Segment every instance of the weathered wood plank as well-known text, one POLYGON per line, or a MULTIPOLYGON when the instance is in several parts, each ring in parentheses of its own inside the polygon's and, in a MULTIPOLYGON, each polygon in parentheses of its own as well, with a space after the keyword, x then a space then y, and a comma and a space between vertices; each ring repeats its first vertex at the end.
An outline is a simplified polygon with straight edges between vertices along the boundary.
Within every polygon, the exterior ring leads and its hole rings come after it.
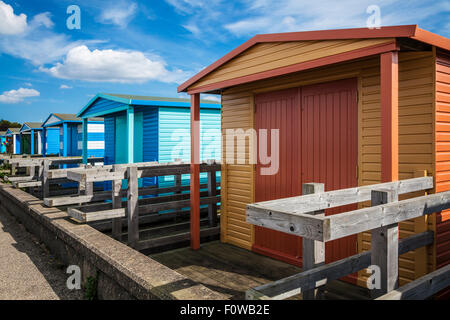
MULTIPOLYGON (((156 162, 148 162, 146 163, 137 163, 122 165, 115 165, 115 170, 113 171, 111 166, 102 166, 81 172, 73 171, 69 171, 67 174, 68 178, 75 181, 80 181, 83 179, 83 175, 86 175, 86 181, 91 182, 112 181, 110 180, 126 179, 126 172, 128 167, 136 167, 138 170, 138 178, 170 175, 187 174, 190 172, 190 164, 168 163, 164 163, 160 164, 156 162)), ((219 163, 210 164, 206 163, 202 163, 200 166, 200 172, 219 171, 221 168, 219 163)))
MULTIPOLYGON (((399 232, 398 223, 390 225, 371 230, 371 264, 379 267, 381 279, 380 288, 374 288, 371 292, 372 297, 378 297, 398 287, 398 244, 399 232)), ((381 204, 391 203, 398 201, 398 194, 393 190, 389 190, 385 191, 381 190, 373 190, 371 202, 372 206, 377 206, 381 204)))
POLYGON ((130 246, 134 248, 137 244, 139 240, 139 223, 138 190, 138 172, 137 167, 128 167, 127 170, 127 183, 128 191, 127 202, 128 224, 128 242, 130 246))
POLYGON ((83 223, 111 219, 125 217, 125 208, 114 209, 92 212, 84 212, 76 208, 69 207, 67 211, 68 215, 78 221, 83 223))
MULTIPOLYGON (((246 299, 250 300, 261 299, 285 299, 301 293, 305 291, 338 279, 366 268, 371 265, 371 252, 367 251, 362 253, 324 265, 318 267, 307 271, 248 290, 246 294, 246 299)), ((431 230, 423 233, 417 234, 399 241, 399 246, 398 251, 400 255, 418 248, 432 244, 434 240, 434 234, 431 230)))
POLYGON ((445 210, 450 208, 450 191, 423 196, 368 208, 361 209, 324 217, 318 217, 305 214, 289 213, 277 210, 269 210, 251 205, 247 205, 247 222, 256 225, 262 226, 287 233, 297 235, 302 237, 326 242, 377 228, 412 219, 421 216, 445 210))
POLYGON ((98 192, 91 195, 85 195, 79 196, 77 195, 61 197, 54 197, 44 198, 44 204, 49 207, 69 205, 81 203, 85 203, 106 200, 111 198, 111 192, 98 192))
MULTIPOLYGON (((302 241, 302 247, 303 269, 304 271, 309 270, 324 264, 325 260, 325 243, 315 240, 304 238, 302 241)), ((313 194, 318 194, 323 193, 325 187, 323 183, 306 183, 302 185, 302 195, 313 194)), ((303 294, 303 300, 311 300, 315 299, 316 295, 314 288, 313 290, 306 290, 303 294)), ((319 210, 310 212, 309 214, 322 217, 325 215, 323 210, 319 210)))
POLYGON ((325 228, 324 221, 321 217, 317 217, 307 214, 291 214, 276 210, 269 210, 248 204, 246 211, 246 222, 252 224, 287 233, 292 234, 313 240, 324 241, 325 238, 323 233, 325 228))
POLYGON ((43 170, 41 178, 42 192, 43 192, 42 196, 44 199, 48 197, 50 194, 49 172, 50 165, 48 161, 44 159, 43 164, 43 170))
MULTIPOLYGON (((140 205, 139 207, 141 214, 168 210, 186 208, 190 207, 190 200, 184 200, 165 202, 150 204, 140 205)), ((200 205, 210 204, 212 203, 216 203, 220 201, 220 196, 214 196, 212 197, 205 197, 200 199, 200 205)))
MULTIPOLYGON (((141 240, 136 246, 136 250, 142 250, 154 248, 172 244, 179 242, 186 241, 190 240, 190 231, 182 233, 145 240, 141 240)), ((200 230, 200 237, 212 236, 220 234, 220 226, 206 228, 200 230)))
POLYGON ((350 235, 401 222, 436 212, 439 212, 450 208, 450 191, 440 193, 422 196, 368 208, 361 209, 340 214, 332 215, 324 218, 324 240, 327 241, 338 239, 350 235))
POLYGON ((313 194, 286 198, 274 200, 255 203, 249 206, 269 211, 274 210, 293 213, 307 213, 313 211, 321 210, 355 203, 367 201, 371 199, 371 191, 379 189, 388 190, 397 190, 398 195, 433 188, 433 177, 419 177, 417 178, 409 179, 398 181, 378 184, 338 190, 325 192, 318 195, 313 194))
POLYGON ((40 181, 15 181, 13 182, 12 183, 13 187, 18 188, 34 187, 38 187, 42 185, 42 182, 40 181))
MULTIPOLYGON (((115 180, 112 184, 112 206, 115 210, 122 207, 122 200, 120 194, 120 193, 122 186, 122 180, 115 180)), ((121 218, 117 218, 112 220, 112 234, 113 238, 119 241, 121 240, 122 230, 122 220, 121 218)))
POLYGON ((423 300, 428 298, 432 296, 442 290, 450 286, 450 264, 447 265, 424 276, 405 285, 382 296, 376 299, 379 300, 423 300))

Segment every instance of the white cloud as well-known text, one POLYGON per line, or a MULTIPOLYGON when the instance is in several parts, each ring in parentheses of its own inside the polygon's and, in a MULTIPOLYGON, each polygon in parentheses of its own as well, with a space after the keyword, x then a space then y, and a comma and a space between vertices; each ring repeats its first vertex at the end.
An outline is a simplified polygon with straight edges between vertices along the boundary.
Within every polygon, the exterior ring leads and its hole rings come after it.
MULTIPOLYGON (((225 29, 237 36, 248 36, 261 33, 285 32, 341 28, 366 27, 366 22, 369 15, 366 10, 369 5, 376 4, 373 0, 349 0, 338 2, 327 0, 312 2, 289 0, 261 0, 255 1, 245 0, 249 12, 252 12, 252 16, 242 18, 224 25, 225 29)), ((385 0, 378 4, 381 10, 381 25, 415 24, 426 21, 433 15, 448 11, 450 6, 446 1, 425 2, 417 0, 404 1, 396 0, 385 0)))
POLYGON ((57 61, 66 55, 69 50, 82 44, 89 44, 102 42, 97 40, 83 41, 71 41, 70 36, 63 34, 58 34, 50 30, 54 25, 49 12, 39 13, 32 18, 28 25, 26 21, 26 15, 15 16, 12 11, 11 7, 0 0, 0 34, 4 33, 3 29, 7 29, 8 33, 0 37, 0 54, 5 53, 15 57, 27 60, 36 65, 40 65, 57 61), (17 21, 18 18, 23 23, 19 28, 11 25, 11 21, 17 21), (5 12, 7 19, 5 19, 5 12))
POLYGON ((108 7, 103 10, 100 15, 99 20, 101 23, 108 24, 113 24, 123 28, 126 27, 131 20, 135 15, 137 11, 137 4, 133 2, 121 1, 122 2, 115 3, 112 7, 108 7))
POLYGON ((57 78, 89 81, 95 82, 141 83, 150 80, 155 80, 165 82, 181 82, 189 75, 181 70, 169 71, 162 60, 151 60, 141 52, 137 51, 111 50, 113 49, 100 50, 96 49, 92 51, 86 46, 82 45, 71 49, 62 63, 58 63, 50 68, 40 67, 40 70, 45 72, 57 78))
POLYGON ((236 0, 231 5, 229 1, 217 0, 166 0, 166 2, 173 6, 176 12, 183 15, 181 25, 195 36, 207 42, 211 39, 215 41, 229 42, 230 35, 237 37, 247 38, 257 34, 343 28, 366 27, 366 22, 369 16, 366 11, 368 6, 375 4, 381 8, 381 25, 421 24, 441 34, 450 32, 445 20, 445 14, 450 12, 450 2, 446 0, 427 1, 417 0, 402 1, 398 0, 385 0, 381 1, 365 0, 346 0, 338 2, 334 0, 311 1, 301 0, 236 0), (438 19, 436 15, 441 15, 438 19))
POLYGON ((33 65, 42 65, 48 63, 52 63, 61 59, 72 49, 83 44, 99 43, 101 41, 74 41, 72 42, 68 36, 61 34, 57 34, 50 32, 44 33, 36 31, 24 37, 0 37, 0 51, 11 55, 20 58, 30 61, 33 65))
POLYGON ((26 82, 25 85, 31 87, 32 87, 32 83, 28 82, 26 82))
POLYGON ((25 14, 15 15, 12 7, 0 0, 0 34, 9 35, 20 34, 26 31, 27 25, 27 17, 25 14))
POLYGON ((62 84, 60 87, 60 89, 71 89, 74 87, 70 86, 67 85, 63 84, 62 84))
POLYGON ((50 12, 43 12, 45 13, 41 13, 35 16, 34 17, 30 23, 30 27, 35 28, 39 27, 40 26, 44 26, 47 28, 51 28, 55 25, 54 24, 50 17, 51 16, 50 12))
POLYGON ((1 95, 0 96, 0 102, 3 103, 16 103, 21 102, 25 99, 27 98, 40 96, 40 92, 34 89, 18 88, 20 89, 14 90, 6 91, 1 95))
POLYGON ((186 14, 192 14, 195 9, 204 8, 207 3, 205 0, 166 0, 166 2, 173 6, 179 13, 186 14))

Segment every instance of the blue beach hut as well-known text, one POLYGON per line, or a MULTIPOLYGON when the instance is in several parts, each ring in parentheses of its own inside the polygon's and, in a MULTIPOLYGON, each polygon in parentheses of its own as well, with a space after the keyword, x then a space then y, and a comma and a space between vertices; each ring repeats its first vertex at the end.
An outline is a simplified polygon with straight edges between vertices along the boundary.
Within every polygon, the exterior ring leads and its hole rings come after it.
MULTIPOLYGON (((85 122, 87 118, 96 117, 103 117, 105 124, 105 164, 115 164, 157 161, 161 163, 173 161, 179 159, 190 162, 190 100, 186 99, 114 94, 97 94, 77 115, 85 122)), ((214 159, 220 160, 221 156, 221 126, 220 103, 206 100, 202 100, 200 110, 201 160, 214 159)), ((159 183, 173 183, 173 177, 163 177, 159 179, 159 183)), ((189 175, 183 178, 183 184, 189 183, 189 175)), ((84 146, 87 142, 83 140, 84 146)))
MULTIPOLYGON (((44 146, 46 154, 58 154, 61 156, 82 156, 83 136, 82 120, 74 114, 51 113, 42 125, 44 141, 44 146)), ((87 131, 88 141, 88 151, 87 156, 102 157, 104 156, 104 126, 103 119, 99 118, 89 119, 87 131)))

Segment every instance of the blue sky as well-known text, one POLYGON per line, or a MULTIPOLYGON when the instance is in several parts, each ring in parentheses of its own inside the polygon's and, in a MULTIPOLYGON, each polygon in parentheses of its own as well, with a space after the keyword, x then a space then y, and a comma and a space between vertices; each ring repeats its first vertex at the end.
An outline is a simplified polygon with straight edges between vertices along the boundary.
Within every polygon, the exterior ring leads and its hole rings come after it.
POLYGON ((103 92, 180 97, 176 90, 178 85, 254 35, 260 33, 299 31, 336 28, 365 27, 369 15, 366 11, 370 5, 377 5, 381 10, 381 25, 419 24, 423 29, 450 37, 450 1, 387 0, 383 1, 367 0, 322 1, 300 0, 159 0, 146 1, 124 0, 107 1, 91 0, 87 1, 65 0, 0 0, 0 117, 12 121, 43 121, 51 112, 76 113, 98 92, 103 92), (78 5, 81 11, 81 29, 69 30, 66 25, 67 9, 71 5, 78 5))

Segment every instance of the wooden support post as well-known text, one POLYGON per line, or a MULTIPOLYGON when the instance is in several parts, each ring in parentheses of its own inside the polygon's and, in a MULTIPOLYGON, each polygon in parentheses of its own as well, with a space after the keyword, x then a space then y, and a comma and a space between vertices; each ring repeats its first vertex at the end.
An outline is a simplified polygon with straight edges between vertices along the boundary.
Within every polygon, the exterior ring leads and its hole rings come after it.
POLYGON ((83 118, 82 123, 82 130, 83 134, 82 139, 82 152, 83 164, 87 164, 88 154, 88 120, 87 118, 83 118))
MULTIPOLYGON (((112 205, 113 209, 117 209, 121 208, 122 198, 120 195, 120 193, 122 186, 122 180, 115 180, 113 181, 112 182, 112 205)), ((120 218, 115 218, 113 219, 112 220, 112 234, 113 238, 119 241, 121 241, 122 228, 122 219, 120 218)))
MULTIPOLYGON (((374 229, 371 232, 371 264, 379 267, 381 281, 380 288, 374 288, 371 292, 372 297, 376 298, 398 287, 398 256, 399 234, 398 223, 374 229)), ((380 191, 378 190, 372 192, 371 206, 375 206, 398 201, 398 193, 391 190, 380 191)))
POLYGON ((92 182, 86 182, 85 185, 85 195, 92 196, 94 192, 94 183, 92 182))
MULTIPOLYGON (((303 264, 302 269, 304 271, 309 270, 324 264, 325 260, 325 243, 319 241, 303 238, 302 241, 302 260, 303 264)), ((317 193, 324 193, 324 183, 306 183, 302 185, 302 195, 317 193)), ((304 292, 303 293, 303 300, 311 300, 315 299, 316 295, 316 290, 309 290, 304 292)), ((324 215, 324 210, 310 212, 310 214, 315 215, 324 215)))
MULTIPOLYGON (((414 251, 414 263, 415 279, 422 277, 427 274, 428 262, 428 247, 424 246, 419 248, 414 251)), ((428 230, 428 216, 418 217, 418 218, 414 219, 414 232, 417 234, 425 232, 428 230)), ((414 177, 422 177, 427 176, 427 170, 416 170, 414 173, 414 177)), ((420 195, 426 195, 429 193, 425 192, 420 195)))
POLYGON ((131 247, 135 247, 138 243, 139 239, 139 223, 138 192, 138 188, 137 167, 128 167, 127 169, 128 189, 127 193, 128 229, 128 242, 131 247))
POLYGON ((63 156, 66 157, 68 156, 68 126, 67 122, 64 122, 63 125, 63 156))
POLYGON ((43 169, 41 178, 42 190, 42 195, 43 199, 44 199, 50 196, 50 186, 48 177, 49 167, 49 162, 48 160, 44 160, 43 163, 43 169))
MULTIPOLYGON (((216 171, 208 171, 207 176, 208 174, 208 195, 209 197, 216 196, 217 192, 216 179, 216 171)), ((211 203, 208 207, 208 213, 209 227, 213 227, 217 226, 217 203, 211 203)))
POLYGON ((197 250, 200 248, 200 183, 199 179, 200 171, 200 117, 200 93, 191 95, 190 121, 191 127, 191 144, 190 185, 190 237, 191 235, 190 243, 192 249, 197 250))
POLYGON ((174 193, 178 194, 181 194, 182 192, 181 193, 182 179, 181 174, 177 174, 176 176, 175 174, 175 187, 180 188, 174 193))
POLYGON ((30 134, 31 135, 30 138, 30 155, 31 155, 35 154, 34 141, 34 131, 35 130, 31 129, 30 134))
MULTIPOLYGON (((78 183, 78 195, 80 196, 85 195, 86 183, 86 174, 83 174, 83 175, 79 182, 78 183)), ((84 165, 80 165, 80 167, 87 167, 84 165)))
POLYGON ((45 157, 47 150, 47 139, 46 141, 47 136, 47 132, 46 127, 43 127, 42 132, 42 156, 45 157))
POLYGON ((128 143, 127 158, 127 162, 130 163, 134 163, 134 149, 135 133, 134 122, 135 120, 134 107, 129 106, 127 110, 127 132, 128 136, 127 139, 128 143))
POLYGON ((30 166, 28 168, 29 172, 29 176, 32 180, 35 176, 36 168, 35 166, 30 166))
POLYGON ((381 83, 380 87, 381 95, 381 153, 382 157, 381 164, 381 168, 382 182, 386 182, 398 180, 398 52, 394 51, 381 54, 380 63, 380 77, 381 83))

